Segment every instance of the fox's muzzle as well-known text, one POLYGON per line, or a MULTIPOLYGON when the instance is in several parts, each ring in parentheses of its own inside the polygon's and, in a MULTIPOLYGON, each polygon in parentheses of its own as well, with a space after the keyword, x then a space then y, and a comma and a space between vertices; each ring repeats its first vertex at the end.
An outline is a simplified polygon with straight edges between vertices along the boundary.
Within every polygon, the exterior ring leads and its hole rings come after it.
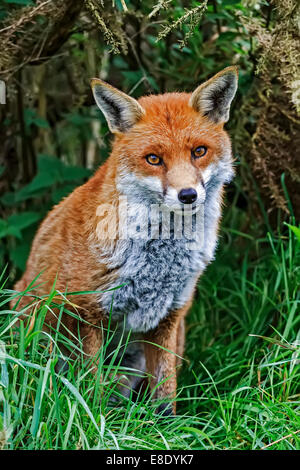
POLYGON ((193 188, 183 188, 178 194, 178 200, 184 204, 190 204, 194 203, 197 199, 198 195, 196 190, 193 188))

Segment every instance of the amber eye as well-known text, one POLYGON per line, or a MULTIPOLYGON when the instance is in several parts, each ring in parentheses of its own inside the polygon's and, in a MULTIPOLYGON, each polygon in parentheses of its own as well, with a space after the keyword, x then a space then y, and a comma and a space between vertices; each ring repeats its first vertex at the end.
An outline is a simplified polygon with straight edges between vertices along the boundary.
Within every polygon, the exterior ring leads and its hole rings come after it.
POLYGON ((192 154, 192 157, 197 159, 203 157, 207 152, 207 147, 203 146, 200 146, 191 151, 192 154))
POLYGON ((150 154, 145 157, 147 162, 152 165, 160 165, 162 162, 162 158, 154 154, 150 154))

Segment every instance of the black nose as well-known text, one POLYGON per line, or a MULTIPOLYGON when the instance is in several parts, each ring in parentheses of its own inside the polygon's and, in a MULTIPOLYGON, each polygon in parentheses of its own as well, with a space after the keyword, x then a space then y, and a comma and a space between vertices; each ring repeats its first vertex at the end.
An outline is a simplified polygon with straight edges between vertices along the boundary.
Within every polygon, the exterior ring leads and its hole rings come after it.
POLYGON ((191 204, 196 201, 197 197, 197 193, 195 189, 191 188, 186 188, 188 189, 183 189, 179 192, 178 197, 179 201, 185 204, 191 204))

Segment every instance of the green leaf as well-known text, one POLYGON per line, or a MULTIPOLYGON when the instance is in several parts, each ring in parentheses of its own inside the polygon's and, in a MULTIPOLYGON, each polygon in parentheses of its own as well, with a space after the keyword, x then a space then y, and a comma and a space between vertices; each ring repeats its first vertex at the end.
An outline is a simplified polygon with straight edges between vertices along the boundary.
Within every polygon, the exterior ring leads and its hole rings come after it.
POLYGON ((300 227, 299 227, 285 223, 296 236, 298 241, 300 242, 300 227))
POLYGON ((63 166, 61 174, 63 181, 74 181, 87 177, 91 175, 91 170, 82 167, 74 166, 63 166))
POLYGON ((116 68, 121 70, 122 69, 128 69, 128 63, 120 56, 118 55, 113 57, 113 64, 116 68))
POLYGON ((131 88, 132 88, 142 79, 144 75, 142 70, 138 70, 134 71, 121 71, 121 74, 124 76, 125 80, 125 86, 130 89, 131 88))
POLYGON ((55 157, 51 155, 43 154, 39 154, 38 157, 38 172, 47 172, 60 171, 60 170, 63 165, 63 164, 60 160, 55 157))
POLYGON ((17 229, 19 228, 13 226, 9 226, 7 229, 7 231, 6 235, 10 235, 19 239, 22 239, 22 235, 20 229, 17 229))
POLYGON ((38 160, 38 172, 31 182, 22 188, 13 195, 13 193, 8 193, 1 199, 4 204, 8 205, 12 205, 17 202, 20 202, 29 198, 38 196, 44 193, 45 189, 53 187, 57 183, 62 183, 70 181, 78 181, 91 175, 91 170, 82 167, 74 166, 68 166, 58 159, 52 156, 40 154, 38 160))
POLYGON ((54 173, 49 173, 43 172, 36 175, 30 183, 17 192, 16 191, 15 197, 16 203, 27 199, 33 196, 38 192, 43 189, 49 188, 59 180, 59 175, 55 175, 54 173))
POLYGON ((35 110, 28 108, 24 110, 24 119, 27 132, 29 132, 31 125, 34 125, 38 127, 45 128, 49 128, 49 124, 48 123, 45 119, 38 116, 36 110, 35 110))
POLYGON ((10 235, 14 236, 18 238, 22 238, 21 232, 20 231, 17 227, 13 226, 10 226, 7 221, 5 221, 1 220, 0 225, 0 238, 3 238, 9 235, 10 235))
POLYGON ((32 212, 28 211, 23 213, 11 215, 7 220, 9 225, 18 229, 21 230, 31 225, 36 222, 41 218, 40 214, 36 212, 32 212))

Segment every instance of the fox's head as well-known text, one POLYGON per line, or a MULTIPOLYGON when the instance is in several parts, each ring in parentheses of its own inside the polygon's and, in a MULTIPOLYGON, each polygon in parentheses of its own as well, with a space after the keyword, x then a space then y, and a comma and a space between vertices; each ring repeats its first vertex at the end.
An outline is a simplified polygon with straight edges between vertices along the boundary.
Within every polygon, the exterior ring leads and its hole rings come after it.
POLYGON ((164 204, 171 208, 182 208, 184 204, 191 204, 195 207, 204 202, 210 188, 218 186, 230 181, 233 175, 231 147, 230 140, 223 128, 224 124, 229 118, 229 110, 237 88, 238 73, 236 67, 228 67, 195 89, 194 93, 170 93, 146 96, 136 100, 99 79, 92 79, 92 89, 97 104, 105 116, 111 131, 116 134, 111 157, 116 160, 116 182, 118 191, 135 202, 164 204))

